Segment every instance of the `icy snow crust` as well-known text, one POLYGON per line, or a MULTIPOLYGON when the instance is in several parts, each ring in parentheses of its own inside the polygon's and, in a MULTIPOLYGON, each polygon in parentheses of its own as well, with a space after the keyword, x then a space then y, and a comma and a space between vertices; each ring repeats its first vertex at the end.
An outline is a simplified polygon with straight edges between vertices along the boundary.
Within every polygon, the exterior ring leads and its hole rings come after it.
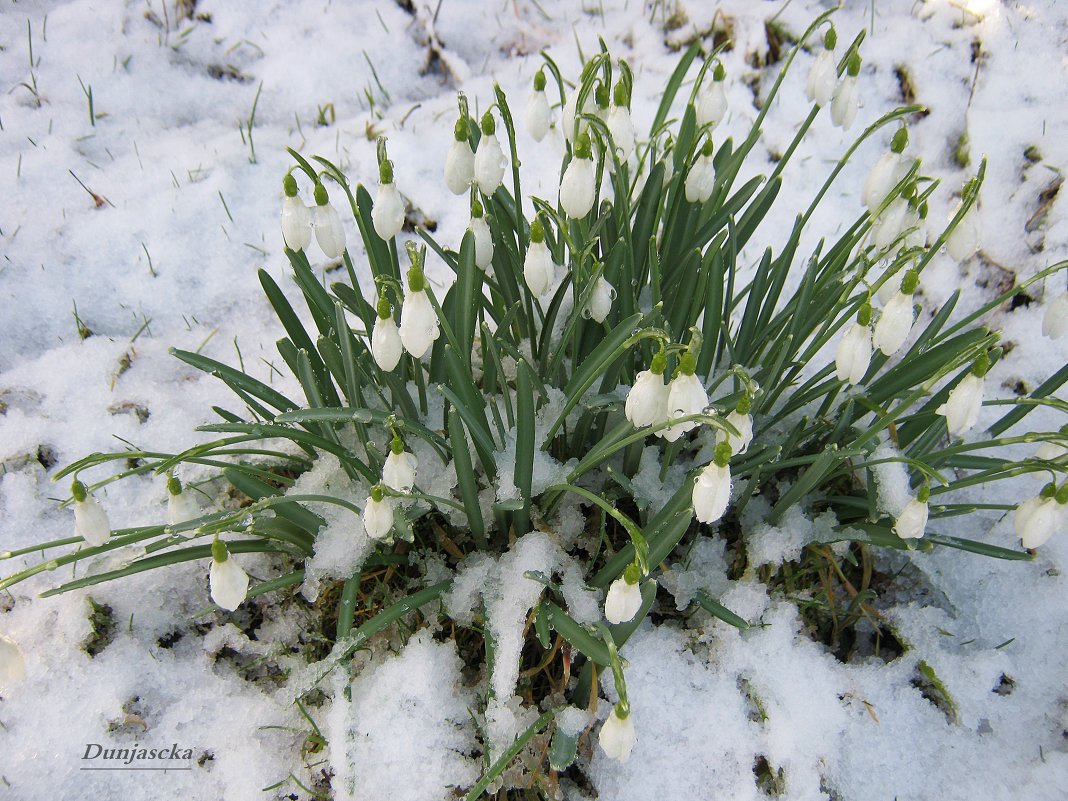
MULTIPOLYGON (((71 535, 71 514, 55 507, 51 472, 88 452, 120 447, 116 437, 161 450, 189 446, 213 405, 236 405, 226 387, 167 356, 171 345, 231 362, 299 398, 299 387, 270 368, 280 330, 254 278, 260 266, 288 287, 277 220, 287 145, 336 160, 355 181, 373 182, 374 149, 367 125, 388 135, 399 188, 436 222, 441 241, 457 243, 467 224, 466 204, 447 192, 441 174, 459 87, 482 109, 496 79, 522 110, 541 48, 548 48, 569 77, 579 73, 575 37, 589 54, 600 36, 636 70, 635 125, 646 130, 678 54, 664 46, 709 29, 718 11, 733 20, 734 50, 725 54, 729 111, 722 128, 737 137, 756 114, 744 76, 766 91, 770 77, 746 64, 747 55, 766 52, 765 17, 801 32, 824 3, 678 2, 683 24, 665 35, 665 17, 677 4, 445 1, 435 19, 421 4, 413 17, 396 3, 198 2, 199 20, 178 20, 174 4, 101 4, 84 1, 10 4, 0 16, 0 173, 3 177, 0 381, 0 549, 71 535), (449 74, 426 70, 426 36, 434 27, 449 74), (239 133, 262 81, 253 134, 256 164, 239 133), (316 127, 317 107, 333 103, 337 124, 316 127), (94 336, 78 341, 73 304, 94 336), (95 126, 79 78, 94 93, 95 126), (368 114, 365 86, 383 117, 368 114), (100 209, 71 173, 101 198, 100 209)), ((335 672, 323 685, 327 700, 308 710, 330 742, 310 776, 298 753, 311 728, 291 704, 285 673, 306 664, 299 641, 311 621, 257 602, 264 616, 193 617, 207 605, 207 565, 187 564, 43 601, 33 597, 71 574, 46 575, 0 597, 0 631, 18 641, 26 656, 27 680, 0 693, 0 796, 16 799, 307 798, 292 782, 262 793, 294 770, 306 784, 331 771, 337 798, 443 799, 476 780, 482 769, 471 715, 491 688, 489 734, 496 749, 534 713, 512 703, 522 625, 540 590, 522 571, 562 569, 565 597, 576 618, 596 620, 596 603, 562 552, 582 530, 575 504, 566 502, 557 541, 531 534, 501 558, 468 563, 451 599, 460 613, 485 603, 503 655, 495 673, 471 686, 452 644, 421 631, 395 649, 361 653, 354 679, 335 672), (79 771, 86 744, 171 746, 195 749, 192 770, 163 773, 79 771), (112 641, 91 659, 81 646, 90 635, 88 598, 111 607, 112 641), (277 680, 248 681, 268 664, 277 680)), ((671 565, 660 581, 683 609, 699 589, 759 626, 742 633, 700 611, 683 625, 643 625, 623 651, 638 742, 628 764, 611 763, 593 743, 590 775, 601 799, 760 799, 753 766, 766 765, 786 798, 860 800, 1068 798, 1066 537, 1055 536, 1032 563, 1002 563, 955 551, 885 559, 914 583, 885 612, 908 650, 889 664, 873 655, 844 665, 804 634, 795 606, 769 595, 754 575, 728 582, 721 541, 711 538, 671 565), (914 686, 922 661, 955 705, 950 716, 914 686)), ((966 130, 973 162, 990 157, 979 213, 985 255, 962 266, 940 257, 924 272, 920 300, 927 316, 959 287, 964 310, 991 298, 1012 272, 1023 278, 1068 255, 1068 223, 1060 198, 1032 230, 1041 192, 1068 162, 1062 57, 1065 3, 894 1, 850 4, 835 16, 841 43, 870 24, 861 76, 863 107, 849 136, 831 127, 825 112, 785 174, 779 201, 741 261, 753 265, 765 243, 775 244, 857 131, 900 101, 899 66, 931 114, 910 126, 911 148, 942 184, 930 220, 944 220, 966 175, 951 157, 966 130)), ((1042 304, 1064 287, 1034 287, 1032 303, 991 317, 1015 348, 993 369, 987 386, 1002 396, 1066 361, 1065 346, 1040 337, 1042 304)), ((802 253, 856 217, 864 176, 888 143, 877 138, 861 147, 813 217, 802 253)), ((758 155, 782 153, 808 108, 802 93, 811 55, 800 55, 744 176, 771 168, 758 155)), ((337 514, 320 535, 307 586, 354 569, 368 549, 358 523, 337 514)), ((111 484, 102 499, 116 527, 162 520, 164 485, 142 478, 111 484)), ((555 131, 538 147, 520 132, 525 188, 552 199, 562 146, 555 131)), ((772 564, 821 536, 821 521, 786 518, 778 529, 752 528, 762 558, 772 564)), ((634 487, 643 506, 663 497, 656 468, 644 460, 634 487)), ((889 509, 903 501, 893 466, 878 472, 880 504, 889 509)), ((1009 520, 988 519, 983 539, 1012 546, 1009 520)), ((242 565, 255 577, 278 575, 267 558, 242 555, 242 565)), ((426 479, 437 494, 449 495, 455 475, 445 469, 426 479)), ((1015 502, 1039 489, 1025 481, 992 501, 1015 502)), ((588 716, 571 710, 560 723, 571 732, 586 728, 588 716)), ((344 219, 355 263, 364 270, 355 224, 344 219)), ((431 280, 446 280, 444 265, 429 265, 431 280)), ((120 556, 78 571, 114 568, 120 556)), ((585 797, 565 781, 566 797, 585 797)))

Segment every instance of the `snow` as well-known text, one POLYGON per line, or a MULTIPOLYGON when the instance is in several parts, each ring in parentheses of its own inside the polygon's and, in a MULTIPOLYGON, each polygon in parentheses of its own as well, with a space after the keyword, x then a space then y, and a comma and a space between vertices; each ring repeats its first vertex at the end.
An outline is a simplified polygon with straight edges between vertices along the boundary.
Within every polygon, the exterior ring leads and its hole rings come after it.
MULTIPOLYGON (((172 346, 236 364, 298 401, 304 394, 280 366, 272 343, 283 334, 255 280, 262 266, 294 297, 277 229, 287 145, 329 157, 366 185, 375 179, 373 130, 387 134, 401 192, 438 224, 438 239, 455 244, 468 224, 467 205, 446 193, 441 174, 459 87, 480 110, 499 81, 519 118, 542 47, 573 77, 599 36, 635 66, 635 126, 647 129, 681 43, 730 19, 736 47, 724 55, 730 111, 722 127, 738 140, 755 116, 748 77, 763 98, 772 83, 745 60, 767 52, 763 21, 771 15, 796 34, 828 4, 815 0, 770 3, 494 2, 451 0, 411 16, 397 2, 198 2, 200 20, 178 20, 175 5, 29 1, 0 13, 0 182, 0 320, 0 550, 71 534, 71 512, 55 507, 68 488, 50 483, 56 469, 88 453, 134 445, 171 452, 212 437, 191 430, 212 418, 211 405, 241 410, 227 387, 167 355, 172 346), (437 36, 448 75, 425 71, 430 33, 437 36), (256 162, 240 133, 262 84, 253 130, 256 162), (676 7, 687 21, 666 34, 662 26, 676 7), (335 124, 315 125, 325 104, 333 104, 335 124), (93 337, 77 338, 74 305, 93 337), (95 126, 80 81, 94 93, 95 126), (107 201, 100 209, 74 176, 107 201)), ((730 582, 720 541, 702 540, 661 579, 682 609, 699 588, 756 626, 742 632, 700 611, 683 622, 644 623, 623 651, 638 742, 628 764, 610 763, 594 745, 590 776, 600 799, 705 798, 762 799, 753 768, 764 763, 788 799, 1062 799, 1068 795, 1065 687, 1068 539, 1056 535, 1031 563, 1006 563, 948 550, 884 557, 883 568, 906 569, 925 603, 903 594, 882 599, 887 621, 909 650, 889 662, 868 653, 843 664, 808 636, 794 606, 772 596, 752 572, 730 582), (954 723, 914 685, 921 660, 932 669, 957 706, 954 723)), ((17 641, 26 658, 26 680, 0 690, 1 777, 11 798, 307 798, 292 782, 309 725, 290 702, 314 616, 306 607, 260 599, 238 615, 196 616, 208 606, 206 563, 190 563, 45 600, 33 596, 71 577, 69 567, 15 587, 0 599, 0 632, 17 641), (192 770, 159 774, 79 771, 86 742, 123 747, 156 739, 196 749, 192 770), (88 597, 113 609, 114 639, 93 658, 82 647, 90 634, 88 597), (267 681, 240 666, 258 660, 267 681)), ((899 66, 931 114, 911 123, 909 149, 942 184, 931 202, 930 225, 942 223, 983 153, 990 159, 979 208, 982 254, 962 265, 940 255, 924 271, 918 296, 926 320, 957 289, 969 309, 1068 255, 1068 218, 1060 197, 1043 209, 1039 196, 1068 165, 1063 62, 1064 3, 898 1, 848 4, 835 15, 841 44, 871 24, 863 48, 862 109, 848 135, 821 115, 788 168, 777 205, 741 257, 749 266, 806 205, 853 135, 900 101, 899 66), (953 156, 965 131, 972 164, 963 170, 953 156)), ((576 500, 564 498, 552 534, 530 533, 499 559, 470 557, 461 568, 445 607, 464 624, 484 597, 501 651, 494 675, 471 688, 452 644, 421 630, 393 653, 381 642, 323 683, 328 697, 309 711, 331 742, 324 756, 336 797, 441 799, 481 773, 470 710, 489 686, 497 749, 535 713, 513 701, 523 624, 542 587, 523 572, 560 570, 569 611, 579 620, 595 620, 597 600, 561 553, 584 536, 576 500)), ((1064 290, 1063 275, 1030 288, 1031 304, 995 311, 989 320, 1014 347, 990 372, 988 391, 1006 397, 1019 380, 1031 386, 1067 357, 1066 343, 1041 337, 1043 305, 1064 290)), ((859 211, 861 183, 893 134, 887 128, 861 146, 815 212, 799 253, 840 231, 859 211)), ((304 587, 352 573, 366 554, 361 531, 348 511, 315 507, 326 518, 304 587)), ((767 119, 762 140, 740 179, 771 168, 765 157, 785 151, 807 109, 802 90, 812 55, 801 53, 767 119)), ((161 481, 143 477, 110 484, 98 494, 115 527, 163 521, 166 493, 161 481)), ((796 511, 775 528, 754 529, 753 558, 774 565, 797 554, 819 526, 796 511)), ((552 199, 563 145, 553 133, 541 147, 519 132, 525 190, 552 199)), ((1014 545, 1011 522, 992 512, 977 523, 941 519, 939 531, 1014 545)), ((424 491, 454 498, 455 471, 413 437, 424 491)), ((881 508, 892 510, 905 496, 897 466, 875 469, 881 508)), ((1044 480, 1034 477, 974 500, 1012 503, 1036 493, 1044 480)), ((657 466, 643 462, 636 488, 648 505, 662 497, 657 466)), ((269 557, 244 553, 241 564, 257 578, 278 575, 269 557)), ((1039 409, 1021 431, 1059 427, 1057 415, 1039 409)), ((78 577, 129 558, 118 553, 77 569, 78 577)), ((575 709, 557 718, 571 732, 590 722, 575 709)), ((536 482, 559 481, 561 466, 542 461, 536 482)), ((441 429, 441 398, 430 393, 429 428, 441 429)), ((432 257, 427 269, 439 287, 449 271, 432 257)), ((1 561, 4 576, 40 557, 1 561)), ((992 424, 1003 410, 986 406, 979 426, 992 424)), ((344 219, 349 243, 359 241, 355 224, 344 219)), ((494 487, 481 495, 487 521, 494 487)), ((568 798, 587 797, 564 780, 568 798)), ((352 254, 366 282, 359 245, 352 254)))

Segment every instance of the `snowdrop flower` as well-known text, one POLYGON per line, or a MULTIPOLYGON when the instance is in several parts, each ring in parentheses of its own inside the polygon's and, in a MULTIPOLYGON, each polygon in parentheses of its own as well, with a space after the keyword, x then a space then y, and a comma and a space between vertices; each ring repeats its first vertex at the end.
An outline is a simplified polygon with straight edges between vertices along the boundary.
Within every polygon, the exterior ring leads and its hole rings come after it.
POLYGON ((72 484, 72 495, 74 499, 74 513, 75 533, 92 546, 101 546, 107 543, 111 535, 111 528, 106 512, 95 498, 88 495, 85 485, 76 479, 72 484))
MULTIPOLYGON (((1045 442, 1035 450, 1034 458, 1047 461, 1057 460, 1068 453, 1068 447, 1059 442, 1045 442)), ((1063 428, 1061 433, 1068 434, 1063 428)))
POLYGON ((621 714, 619 705, 615 705, 602 727, 599 734, 599 742, 606 755, 610 758, 624 762, 628 760, 636 740, 635 729, 628 710, 624 709, 621 714))
POLYGON ((382 481, 386 486, 398 492, 407 493, 414 487, 418 461, 414 454, 405 451, 403 442, 398 436, 394 436, 390 447, 390 451, 383 466, 382 481))
MULTIPOLYGON (((979 247, 979 231, 976 208, 974 203, 960 220, 955 228, 949 235, 946 241, 947 253, 956 261, 963 262, 975 254, 979 247)), ((959 208, 953 212, 952 217, 956 215, 959 208)))
POLYGON ((393 526, 394 518, 392 503, 392 498, 385 496, 381 486, 374 486, 364 506, 363 522, 365 530, 368 536, 375 540, 381 541, 387 538, 393 526))
POLYGON ((612 308, 612 304, 616 294, 614 287, 602 275, 598 276, 593 286, 586 311, 589 317, 598 323, 603 323, 610 313, 612 308))
POLYGON ((703 85, 695 109, 697 126, 701 127, 717 125, 725 116, 728 106, 727 100, 724 88, 725 70, 721 63, 717 63, 713 72, 713 82, 703 85))
POLYGON ((283 238, 286 247, 293 251, 301 251, 306 249, 311 242, 312 234, 312 216, 311 211, 298 196, 298 187, 295 179, 291 174, 287 173, 283 181, 283 185, 285 196, 281 213, 281 226, 283 238))
POLYGON ((213 559, 209 574, 209 584, 212 601, 224 610, 235 611, 246 598, 249 582, 249 577, 230 555, 225 545, 216 535, 212 548, 213 559))
POLYGON ((1040 495, 1029 499, 1018 506, 1014 514, 1014 526, 1017 536, 1021 538, 1024 547, 1030 549, 1038 548, 1050 539, 1059 524, 1063 525, 1065 508, 1059 501, 1054 485, 1049 484, 1040 495))
POLYGON ((526 124, 529 133, 536 142, 540 142, 548 132, 551 124, 551 117, 550 106, 545 92, 546 80, 543 69, 539 69, 534 78, 534 90, 528 100, 526 111, 526 124))
POLYGON ((484 270, 489 267, 492 262, 494 250, 491 230, 485 218, 481 204, 476 200, 472 205, 472 215, 469 227, 474 239, 475 259, 475 265, 484 270))
POLYGON ((837 68, 833 52, 837 39, 835 28, 831 27, 827 32, 824 38, 824 48, 817 57, 808 74, 806 86, 806 95, 809 101, 822 107, 831 101, 837 79, 837 68))
POLYGON ((540 219, 536 218, 530 225, 530 241, 524 262, 524 277, 528 288, 535 295, 540 297, 546 293, 550 287, 553 280, 555 266, 550 252, 544 240, 544 226, 540 219))
MULTIPOLYGON (((699 378, 694 374, 696 367, 696 354, 687 350, 680 358, 676 373, 669 386, 668 395, 668 418, 672 419, 702 413, 708 405, 707 391, 699 378)), ((697 421, 689 421, 669 426, 659 431, 658 435, 670 442, 677 441, 680 437, 698 426, 697 421)))
POLYGON ((849 57, 846 74, 840 81, 834 92, 831 107, 831 118, 833 124, 845 130, 851 126, 856 116, 859 105, 859 95, 858 78, 861 62, 859 54, 855 51, 849 57))
POLYGON ((698 157, 686 176, 685 183, 685 195, 688 202, 693 203, 704 203, 710 198, 715 185, 715 170, 712 155, 714 148, 710 137, 705 142, 698 157))
POLYGON ((593 207, 595 198, 595 170, 592 158, 592 148, 588 134, 584 133, 578 138, 573 156, 564 173, 559 190, 559 203, 569 218, 578 219, 585 217, 593 207))
POLYGON ((873 244, 879 252, 888 251, 901 235, 906 228, 910 220, 909 213, 910 205, 907 199, 899 197, 891 202, 873 222, 871 232, 873 244))
POLYGON ((192 492, 185 491, 180 480, 172 475, 167 482, 168 497, 167 514, 168 526, 175 526, 201 516, 201 509, 192 492))
POLYGON ((341 219, 337 211, 329 202, 327 191, 322 184, 318 182, 314 191, 314 197, 317 204, 314 213, 313 222, 316 241, 325 256, 330 259, 340 258, 346 247, 346 236, 341 219))
POLYGON ((1051 339, 1058 339, 1068 333, 1068 291, 1065 291, 1051 301, 1047 307, 1043 318, 1042 329, 1043 335, 1051 339))
POLYGON ((736 436, 723 429, 718 429, 716 433, 716 444, 725 443, 729 446, 732 455, 742 454, 746 452, 753 439, 753 421, 750 414, 751 400, 748 395, 744 395, 739 401, 735 409, 727 415, 726 421, 739 431, 740 436, 736 436))
POLYGON ((425 354, 437 339, 440 333, 439 322, 426 290, 426 280, 421 268, 414 264, 408 273, 409 292, 404 297, 401 310, 401 322, 398 333, 403 347, 417 360, 425 354))
POLYGON ((620 161, 625 162, 634 151, 635 141, 635 131, 629 106, 630 102, 629 94, 625 85, 621 81, 616 84, 614 91, 614 103, 608 115, 606 123, 610 133, 620 161))
POLYGON ((377 318, 372 330, 371 341, 371 352, 374 359, 379 368, 388 372, 393 370, 399 362, 403 351, 403 346, 398 328, 394 320, 391 305, 387 299, 382 296, 377 303, 377 318))
POLYGON ((9 687, 25 677, 25 664, 23 655, 17 644, 11 639, 4 635, 0 635, 0 687, 9 687))
POLYGON ((902 539, 917 539, 923 537, 928 519, 929 511, 928 501, 929 495, 929 489, 924 487, 915 499, 910 500, 896 518, 894 526, 895 533, 902 539))
POLYGON ((506 160, 501 146, 495 135, 495 121, 491 112, 487 111, 483 116, 481 125, 482 133, 475 156, 474 165, 475 180, 482 192, 488 195, 496 191, 502 182, 506 164, 506 160))
POLYGON ((457 121, 454 127, 454 139, 446 157, 444 172, 445 181, 448 188, 454 195, 460 195, 466 192, 474 180, 475 155, 470 146, 469 139, 469 126, 466 115, 462 115, 457 121))
POLYGON ((664 382, 663 374, 666 367, 666 355, 662 350, 652 358, 649 370, 639 372, 625 402, 625 416, 635 428, 655 425, 667 419, 668 387, 664 382))
POLYGON ((625 571, 624 575, 612 582, 607 593, 605 603, 605 617, 611 624, 619 624, 632 620, 639 610, 643 602, 640 584, 640 569, 636 563, 632 563, 625 571))
POLYGON ((848 329, 840 341, 836 355, 836 369, 839 380, 848 384, 859 384, 868 370, 872 354, 872 333, 870 328, 871 306, 866 302, 861 306, 856 322, 848 329))
POLYGON ((862 192, 862 202, 873 213, 908 172, 909 163, 903 155, 903 151, 908 141, 907 129, 903 126, 894 134, 890 151, 882 155, 868 174, 862 192))
POLYGON ((913 295, 918 283, 918 274, 913 270, 908 270, 902 280, 900 289, 885 306, 874 330, 873 337, 873 346, 889 357, 900 349, 910 334, 913 323, 913 295))
POLYGON ((402 231, 405 218, 405 208, 404 203, 394 182, 392 162, 382 158, 380 162, 380 180, 378 190, 372 208, 372 221, 374 229, 381 239, 389 241, 402 231))
POLYGON ((717 445, 715 458, 696 476, 692 493, 692 502, 695 518, 702 523, 713 523, 721 519, 729 503, 732 479, 729 464, 731 453, 729 444, 725 442, 717 445))
POLYGON ((977 361, 976 366, 950 392, 946 401, 935 410, 937 414, 945 417, 948 431, 951 436, 961 436, 977 423, 982 405, 984 393, 984 377, 985 372, 977 361), (982 370, 982 374, 977 374, 976 370, 982 370))

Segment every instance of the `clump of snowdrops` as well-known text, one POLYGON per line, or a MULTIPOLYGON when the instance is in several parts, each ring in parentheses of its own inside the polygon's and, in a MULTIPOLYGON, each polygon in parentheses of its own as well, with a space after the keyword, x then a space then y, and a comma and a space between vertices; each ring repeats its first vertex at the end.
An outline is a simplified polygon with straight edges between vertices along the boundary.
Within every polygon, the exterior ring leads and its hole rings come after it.
MULTIPOLYGON (((354 628, 360 570, 343 585, 330 670, 396 618, 418 608, 432 615, 451 580, 425 586, 407 555, 443 549, 436 530, 448 535, 450 565, 476 552, 502 553, 531 530, 553 532, 566 499, 582 508, 588 525, 570 549, 588 587, 605 592, 601 625, 579 625, 551 575, 531 615, 537 640, 550 658, 563 646, 576 677, 556 688, 569 704, 595 708, 598 672, 612 670, 617 697, 598 735, 607 756, 626 760, 637 737, 618 650, 657 602, 657 568, 684 542, 716 530, 746 559, 740 516, 760 496, 773 526, 791 509, 834 516, 826 540, 913 551, 943 546, 1005 559, 1029 558, 1026 551, 940 533, 940 521, 976 511, 960 492, 1031 471, 1050 475, 1045 491, 1015 508, 1015 527, 1025 549, 1040 546, 1066 520, 1065 431, 1006 433, 1039 404, 1065 409, 1050 396, 1068 377, 1065 367, 1022 398, 988 401, 985 375, 1002 354, 997 333, 982 324, 986 313, 1065 267, 1057 264, 969 312, 957 308, 957 291, 938 309, 922 309, 924 270, 940 252, 967 261, 979 248, 975 209, 985 168, 960 187, 959 206, 944 226, 928 218, 928 200, 941 189, 909 152, 906 119, 917 107, 893 109, 860 132, 788 231, 759 229, 779 193, 788 164, 821 114, 845 130, 854 124, 862 88, 860 38, 842 47, 826 13, 804 34, 814 53, 793 48, 744 139, 724 134, 729 76, 715 51, 702 61, 692 46, 669 81, 649 132, 639 133, 632 122, 633 75, 627 63, 600 51, 570 84, 546 54, 519 120, 500 88, 477 120, 462 95, 442 180, 471 215, 461 242, 439 243, 424 229, 405 239, 405 194, 418 192, 380 140, 374 186, 355 185, 329 160, 292 153, 296 165, 283 179, 282 241, 313 327, 308 330, 276 282, 261 270, 260 281, 286 332, 277 349, 305 394, 295 400, 232 366, 179 350, 176 357, 226 382, 245 410, 214 409, 222 421, 200 427, 220 437, 177 454, 137 451, 90 455, 55 476, 72 476, 75 536, 36 547, 68 551, 4 580, 0 586, 121 549, 129 556, 123 566, 75 579, 44 593, 60 593, 190 560, 204 562, 216 606, 229 611, 256 595, 302 584, 327 505, 343 507, 378 546, 361 569, 407 564, 408 593, 354 628), (887 144, 863 187, 861 207, 837 239, 798 252, 814 211, 860 143, 873 136, 887 144), (812 107, 770 174, 737 181, 793 62, 811 62, 805 88, 812 107), (148 473, 160 475, 167 519, 113 532, 99 498, 111 481, 148 473), (566 141, 557 194, 540 199, 523 193, 517 124, 537 143, 554 134, 566 141), (632 481, 648 448, 655 448, 662 478, 677 465, 689 477, 653 505, 637 504, 632 481), (306 494, 288 489, 324 453, 336 459, 351 483, 348 494, 306 494), (874 472, 889 461, 907 470, 910 500, 893 510, 879 504, 874 472), (359 283, 339 210, 355 217, 374 284, 359 283), (282 556, 292 570, 251 583, 241 563, 246 553, 282 556), (248 498, 240 508, 206 509, 193 493, 218 495, 221 481, 248 498), (349 279, 324 288, 312 263, 320 255, 344 265, 349 279), (755 266, 738 258, 758 230, 771 238, 755 266), (444 262, 456 279, 441 289, 426 276, 428 260, 444 262), (1009 408, 983 432, 975 429, 984 402, 1009 408), (1009 461, 1002 449, 1026 441, 1040 446, 1030 459, 1009 461), (128 470, 87 480, 99 465, 129 460, 128 470), (456 478, 437 496, 427 488, 441 470, 456 478), (178 477, 196 467, 196 491, 178 477)), ((469 798, 496 781, 525 742, 553 724, 552 708, 491 765, 469 798)), ((560 770, 574 760, 577 732, 556 727, 552 766, 560 770)), ((734 626, 747 623, 704 594, 699 605, 734 626)), ((1052 310, 1045 334, 1062 336, 1065 322, 1052 310)), ((0 639, 0 651, 20 660, 16 646, 0 639)))

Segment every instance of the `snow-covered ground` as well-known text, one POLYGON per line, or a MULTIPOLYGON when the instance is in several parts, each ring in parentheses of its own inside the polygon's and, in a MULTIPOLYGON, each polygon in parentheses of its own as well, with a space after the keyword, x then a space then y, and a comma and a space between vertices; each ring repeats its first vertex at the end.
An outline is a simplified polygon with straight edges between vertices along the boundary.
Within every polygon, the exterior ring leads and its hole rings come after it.
MULTIPOLYGON (((636 119, 647 124, 682 42, 727 26, 736 46, 724 56, 730 81, 728 131, 742 134, 755 114, 746 77, 763 75, 769 17, 798 34, 825 5, 815 0, 641 3, 636 0, 444 0, 435 8, 377 1, 28 2, 0 8, 0 550, 70 535, 72 517, 54 503, 67 492, 49 481, 57 468, 93 450, 116 450, 124 441, 168 451, 188 444, 214 404, 231 405, 229 390, 168 356, 169 346, 201 351, 278 384, 270 365, 280 330, 257 284, 256 267, 287 282, 277 221, 287 146, 329 157, 365 184, 375 179, 374 135, 387 134, 399 186, 453 244, 467 225, 466 203, 447 193, 441 175, 459 89, 484 108, 496 80, 520 110, 545 48, 572 78, 600 37, 636 70, 636 119), (80 339, 74 309, 92 336, 80 339)), ((788 799, 1063 799, 1068 797, 1068 578, 1068 532, 1060 532, 1032 562, 999 562, 947 549, 910 556, 912 579, 927 591, 881 607, 911 648, 889 663, 874 656, 844 664, 804 634, 796 608, 753 579, 728 584, 715 548, 701 548, 683 579, 726 586, 722 603, 763 626, 742 633, 708 617, 678 626, 645 624, 624 651, 639 744, 623 766, 594 748, 590 776, 600 799, 762 798, 755 773, 773 776, 788 799), (957 708, 952 721, 914 685, 921 661, 932 669, 957 708)), ((33 598, 71 573, 46 574, 0 595, 0 632, 21 644, 29 676, 0 696, 0 798, 308 798, 295 783, 261 793, 301 768, 306 724, 282 679, 273 685, 262 665, 297 666, 302 619, 238 618, 253 640, 225 618, 192 618, 207 604, 206 565, 186 565, 49 599, 33 598), (87 745, 128 746, 193 748, 192 769, 165 773, 82 771, 87 745), (93 658, 82 647, 91 633, 89 598, 111 607, 115 638, 93 658)), ((930 215, 940 222, 983 154, 990 159, 981 201, 982 255, 962 266, 941 257, 924 273, 923 306, 933 310, 958 286, 969 308, 1068 255, 1068 216, 1055 190, 1068 159, 1068 8, 1065 3, 982 0, 851 1, 834 17, 843 43, 865 27, 862 110, 847 135, 821 116, 786 173, 781 201, 754 241, 773 244, 860 128, 901 102, 904 86, 931 112, 910 126, 911 149, 943 184, 930 215), (957 157, 964 134, 970 168, 957 157)), ((397 655, 373 660, 343 694, 311 711, 331 743, 316 769, 356 777, 356 798, 439 799, 477 779, 470 695, 452 647, 419 634, 397 655)), ((1042 304, 1065 288, 1059 281, 1030 290, 1032 303, 995 311, 990 320, 1014 346, 993 372, 991 386, 1031 385, 1066 362, 1066 344, 1041 337, 1042 304)), ((863 145, 813 219, 812 231, 830 235, 859 212, 860 183, 887 140, 863 145)), ((117 528, 163 519, 164 487, 145 478, 110 485, 105 502, 117 528)), ((805 114, 804 77, 812 57, 804 53, 765 125, 764 151, 781 154, 805 114)), ((532 192, 548 198, 563 146, 523 136, 520 153, 532 192)), ((1011 525, 991 519, 979 538, 1011 547, 1011 525)), ((1037 489, 1025 483, 1012 488, 1012 500, 1037 489)))

